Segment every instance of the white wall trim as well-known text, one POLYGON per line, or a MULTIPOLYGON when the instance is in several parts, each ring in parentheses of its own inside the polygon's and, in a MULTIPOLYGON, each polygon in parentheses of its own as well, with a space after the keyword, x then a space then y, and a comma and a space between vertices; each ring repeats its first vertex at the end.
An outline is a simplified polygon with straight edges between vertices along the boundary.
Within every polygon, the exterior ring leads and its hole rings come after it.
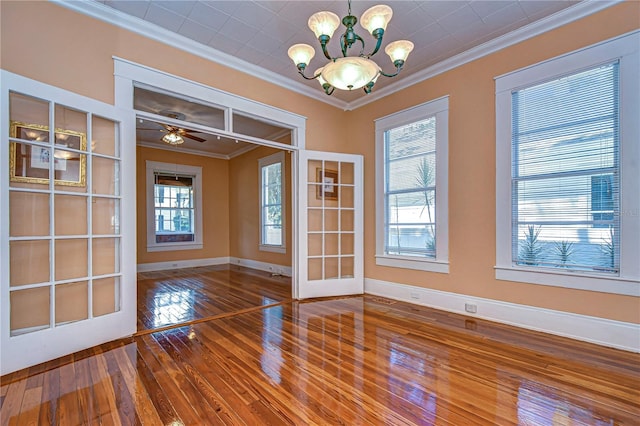
POLYGON ((365 293, 376 295, 477 318, 493 321, 527 329, 543 332, 633 352, 640 353, 640 324, 636 324, 553 310, 464 295, 368 278, 365 278, 365 293), (471 314, 465 311, 465 302, 477 305, 477 313, 471 314))
POLYGON ((269 272, 289 277, 293 276, 292 275, 292 269, 291 267, 253 260, 234 257, 230 257, 230 263, 236 265, 258 270, 269 272))
POLYGON ((177 261, 172 261, 137 264, 137 272, 143 272, 160 271, 174 269, 190 268, 204 266, 221 265, 230 263, 230 257, 219 257, 215 258, 192 259, 177 261))

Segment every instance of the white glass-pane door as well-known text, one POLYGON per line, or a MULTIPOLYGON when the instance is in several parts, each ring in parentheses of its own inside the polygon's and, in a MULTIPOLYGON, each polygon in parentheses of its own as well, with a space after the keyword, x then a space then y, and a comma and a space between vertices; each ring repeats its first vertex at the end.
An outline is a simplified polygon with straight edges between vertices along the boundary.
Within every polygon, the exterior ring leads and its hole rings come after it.
POLYGON ((123 314, 123 294, 122 210, 123 196, 121 189, 122 175, 121 120, 110 106, 3 72, 3 104, 8 106, 2 116, 10 125, 2 130, 2 169, 9 171, 2 176, 2 198, 9 206, 8 212, 2 212, 2 374, 123 336, 124 323, 129 321, 123 314), (33 90, 40 85, 43 90, 33 90))
POLYGON ((362 156, 309 151, 304 151, 300 153, 299 174, 299 237, 298 246, 300 253, 298 298, 321 297, 363 293, 362 228, 362 156))

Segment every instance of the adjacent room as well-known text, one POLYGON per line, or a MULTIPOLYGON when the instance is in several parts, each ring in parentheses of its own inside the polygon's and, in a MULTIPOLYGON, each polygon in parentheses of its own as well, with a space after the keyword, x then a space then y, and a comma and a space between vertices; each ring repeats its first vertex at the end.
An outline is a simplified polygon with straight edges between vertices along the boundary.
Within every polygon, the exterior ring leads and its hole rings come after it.
POLYGON ((161 1, 0 1, 0 259, 0 424, 139 424, 196 425, 239 424, 546 425, 633 425, 640 419, 640 88, 640 1, 489 0, 365 1, 161 1))

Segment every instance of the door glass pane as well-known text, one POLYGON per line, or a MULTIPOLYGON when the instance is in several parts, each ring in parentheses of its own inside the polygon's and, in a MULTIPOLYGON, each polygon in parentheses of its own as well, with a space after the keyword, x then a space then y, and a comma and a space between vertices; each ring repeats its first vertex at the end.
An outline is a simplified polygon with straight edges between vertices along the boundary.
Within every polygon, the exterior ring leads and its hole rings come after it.
POLYGON ((119 161, 105 158, 93 157, 92 162, 92 188, 94 194, 113 195, 119 195, 119 161))
POLYGON ((117 296, 119 293, 119 287, 120 281, 118 277, 111 277, 107 278, 99 279, 93 281, 93 316, 96 317, 119 311, 119 301, 117 296))
POLYGON ((325 209, 324 213, 325 223, 324 230, 327 231, 334 231, 334 232, 339 230, 338 215, 339 211, 335 209, 325 209))
POLYGON ((59 147, 66 147, 78 150, 87 151, 86 137, 87 133, 87 113, 71 109, 62 105, 55 105, 55 144, 59 147))
POLYGON ((323 263, 321 258, 313 258, 308 260, 308 278, 310 281, 315 280, 319 280, 323 279, 322 271, 322 267, 323 263))
POLYGON ((325 248, 324 255, 339 255, 338 238, 338 233, 325 233, 325 248))
POLYGON ((87 235, 87 197, 83 196, 64 195, 56 194, 54 199, 55 211, 55 235, 87 235))
POLYGON ((23 334, 27 332, 33 332, 44 328, 48 328, 50 323, 50 286, 14 291, 10 293, 10 299, 11 335, 23 334))
POLYGON ((55 149, 53 154, 55 167, 55 189, 59 191, 87 193, 86 183, 87 179, 86 172, 87 155, 66 150, 55 149))
POLYGON ((325 279, 334 279, 339 277, 338 267, 339 263, 339 258, 335 257, 334 257, 324 259, 325 271, 325 279))
POLYGON ((119 145, 117 136, 118 124, 110 120, 92 115, 92 134, 93 140, 89 143, 90 149, 93 153, 114 156, 119 156, 119 145))
POLYGON ((315 231, 322 231, 323 225, 322 219, 323 215, 323 209, 308 209, 308 230, 312 232, 315 231))
POLYGON ((10 182, 12 187, 24 187, 43 190, 48 189, 49 169, 49 161, 52 156, 52 152, 49 147, 24 143, 17 143, 10 143, 10 182))
POLYGON ((49 240, 38 240, 34 241, 10 241, 10 286, 16 286, 48 282, 50 276, 49 253, 49 240))
POLYGON ((56 325, 82 320, 88 318, 88 283, 85 281, 58 285, 55 288, 55 309, 56 325))
POLYGON ((10 217, 10 237, 37 236, 44 236, 49 235, 50 231, 49 226, 50 221, 49 202, 49 194, 20 192, 21 191, 11 191, 9 195, 10 217))
POLYGON ((352 278, 354 275, 354 258, 352 257, 341 257, 340 261, 341 263, 341 277, 344 278, 352 278))
POLYGON ((342 209, 340 212, 341 218, 340 229, 343 231, 353 231, 354 229, 354 214, 353 210, 346 210, 342 209))
POLYGON ((340 235, 341 243, 341 254, 354 254, 354 234, 352 233, 343 233, 340 235))
POLYGON ((322 188, 320 184, 308 184, 308 207, 314 208, 315 207, 323 207, 321 192, 320 192, 322 188))
POLYGON ((48 129, 49 123, 49 102, 39 99, 13 92, 9 94, 10 120, 13 122, 18 122, 31 125, 40 126, 48 129))
POLYGON ((87 254, 88 252, 87 239, 66 239, 55 241, 55 280, 63 280, 84 277, 88 276, 88 269, 87 254))
POLYGON ((97 235, 114 234, 119 234, 119 200, 114 199, 94 197, 93 199, 92 212, 93 222, 92 220, 93 234, 97 235))
POLYGON ((92 241, 92 269, 93 275, 96 276, 116 273, 120 272, 119 267, 119 248, 120 238, 94 238, 92 241))
POLYGON ((322 234, 308 234, 308 256, 322 256, 322 234))
POLYGON ((354 163, 346 163, 342 162, 340 165, 340 184, 345 184, 354 185, 354 163))
POLYGON ((342 207, 353 208, 354 206, 354 187, 346 186, 348 187, 341 187, 340 190, 340 206, 342 207))

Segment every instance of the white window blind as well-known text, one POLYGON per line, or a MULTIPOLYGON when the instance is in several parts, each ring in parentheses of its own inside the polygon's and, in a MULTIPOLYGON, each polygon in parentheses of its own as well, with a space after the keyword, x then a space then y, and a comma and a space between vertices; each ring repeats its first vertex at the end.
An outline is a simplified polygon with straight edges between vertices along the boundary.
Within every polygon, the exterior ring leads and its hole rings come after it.
POLYGON ((385 254, 434 258, 436 254, 436 117, 432 116, 419 121, 385 131, 385 165, 385 254))
POLYGON ((512 92, 512 185, 512 264, 530 267, 547 267, 618 274, 620 266, 620 234, 619 97, 619 65, 616 61, 512 92))

